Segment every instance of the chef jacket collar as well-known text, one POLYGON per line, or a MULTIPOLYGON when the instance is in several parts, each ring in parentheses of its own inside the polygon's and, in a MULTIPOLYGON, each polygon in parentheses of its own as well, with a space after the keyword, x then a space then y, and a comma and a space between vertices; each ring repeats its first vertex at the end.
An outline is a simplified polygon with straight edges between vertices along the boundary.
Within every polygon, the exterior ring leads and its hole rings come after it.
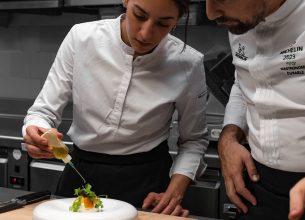
POLYGON ((281 6, 280 8, 270 15, 266 17, 265 22, 270 23, 278 22, 290 15, 295 9, 303 0, 286 0, 281 6))

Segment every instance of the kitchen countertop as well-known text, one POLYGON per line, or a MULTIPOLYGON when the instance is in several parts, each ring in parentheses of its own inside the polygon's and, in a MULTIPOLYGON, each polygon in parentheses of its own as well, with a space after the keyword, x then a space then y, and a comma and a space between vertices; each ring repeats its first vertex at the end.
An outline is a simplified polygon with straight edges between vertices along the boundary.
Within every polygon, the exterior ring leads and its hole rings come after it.
MULTIPOLYGON (((32 213, 33 209, 40 203, 36 203, 28 205, 27 205, 21 208, 4 213, 0 214, 1 216, 1 220, 31 220, 32 218, 32 213)), ((217 219, 210 218, 193 216, 189 216, 189 218, 185 218, 172 216, 158 214, 140 211, 138 211, 138 220, 192 220, 196 219, 201 220, 215 220, 217 219)), ((25 191, 13 189, 8 188, 0 187, 0 202, 8 201, 9 200, 18 196, 25 195, 29 193, 28 191, 25 191)))

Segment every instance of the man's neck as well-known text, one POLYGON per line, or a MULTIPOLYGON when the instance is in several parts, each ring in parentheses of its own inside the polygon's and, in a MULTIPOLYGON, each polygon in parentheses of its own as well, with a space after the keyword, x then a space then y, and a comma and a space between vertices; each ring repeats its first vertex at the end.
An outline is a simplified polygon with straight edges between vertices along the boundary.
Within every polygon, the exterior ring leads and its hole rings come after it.
POLYGON ((268 0, 266 1, 270 1, 269 9, 270 8, 268 15, 272 14, 273 13, 277 10, 284 4, 286 0, 274 0, 272 1, 268 0))

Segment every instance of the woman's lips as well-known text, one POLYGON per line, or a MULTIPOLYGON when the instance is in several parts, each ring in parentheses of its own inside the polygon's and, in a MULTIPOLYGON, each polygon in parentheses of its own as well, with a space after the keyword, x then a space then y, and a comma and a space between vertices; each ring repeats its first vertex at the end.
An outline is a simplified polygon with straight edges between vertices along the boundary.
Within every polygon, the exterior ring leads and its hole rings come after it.
POLYGON ((151 43, 149 43, 143 42, 137 39, 136 38, 137 43, 141 45, 142 46, 147 47, 151 45, 151 43))

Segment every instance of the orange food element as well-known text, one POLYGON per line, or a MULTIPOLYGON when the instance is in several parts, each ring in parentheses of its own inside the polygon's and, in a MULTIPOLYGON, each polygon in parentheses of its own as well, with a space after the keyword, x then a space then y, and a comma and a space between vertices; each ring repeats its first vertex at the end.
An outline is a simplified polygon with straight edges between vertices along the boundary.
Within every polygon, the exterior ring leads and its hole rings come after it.
POLYGON ((87 209, 91 209, 94 208, 94 203, 88 198, 90 197, 82 197, 82 203, 83 203, 85 208, 87 209))

